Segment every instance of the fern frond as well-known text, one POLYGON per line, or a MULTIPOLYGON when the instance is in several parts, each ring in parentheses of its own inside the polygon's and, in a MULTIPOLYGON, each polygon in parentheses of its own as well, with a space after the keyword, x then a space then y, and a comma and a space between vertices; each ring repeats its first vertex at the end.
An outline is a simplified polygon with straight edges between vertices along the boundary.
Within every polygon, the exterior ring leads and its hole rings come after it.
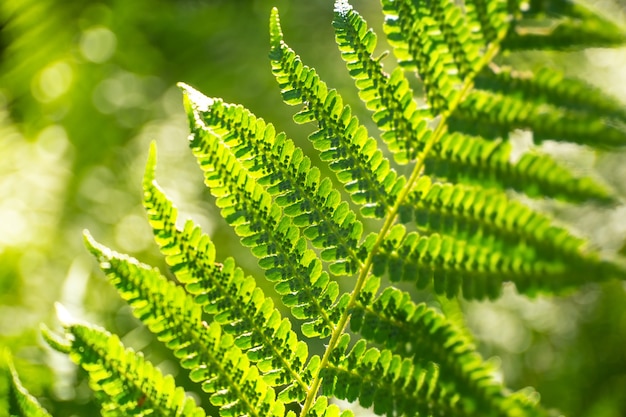
POLYGON ((459 86, 467 78, 471 78, 485 63, 480 59, 481 51, 489 44, 502 38, 508 27, 506 3, 501 1, 485 2, 481 0, 467 2, 467 14, 451 0, 438 0, 431 2, 403 2, 383 0, 383 11, 385 15, 384 30, 397 58, 399 63, 403 68, 416 71, 423 83, 428 103, 436 116, 458 100, 459 86))
POLYGON ((575 50, 592 47, 609 47, 622 46, 626 41, 626 31, 610 20, 600 15, 584 5, 567 0, 540 0, 534 1, 516 0, 511 2, 516 18, 509 33, 503 43, 503 48, 511 51, 535 49, 544 50, 575 50))
POLYGON ((401 164, 406 164, 417 157, 418 152, 432 132, 427 126, 428 114, 424 115, 417 108, 414 98, 414 93, 405 77, 402 69, 398 68, 389 76, 383 70, 380 58, 376 59, 372 56, 377 42, 376 34, 368 28, 364 19, 345 2, 336 2, 334 24, 337 43, 350 74, 359 90, 359 95, 369 110, 374 111, 372 118, 382 132, 381 138, 386 142, 396 161, 401 164))
POLYGON ((342 98, 336 90, 330 90, 313 69, 303 64, 300 58, 284 42, 277 9, 273 9, 270 21, 270 35, 272 48, 270 55, 273 73, 278 82, 285 102, 290 105, 304 105, 304 109, 294 116, 294 120, 298 123, 317 121, 319 130, 308 136, 315 148, 320 151, 320 158, 327 162, 356 204, 365 206, 360 210, 364 216, 383 217, 394 204, 395 197, 406 182, 405 178, 397 175, 373 138, 369 137, 366 129, 351 112, 349 106, 344 106, 342 98))
POLYGON ((206 413, 197 406, 192 398, 186 396, 182 387, 176 387, 173 377, 169 375, 165 376, 139 353, 124 347, 117 336, 97 327, 88 325, 64 323, 66 340, 71 344, 70 358, 89 374, 90 386, 102 401, 102 416, 137 415, 158 415, 203 417, 206 413))
POLYGON ((537 143, 547 140, 564 141, 586 145, 596 148, 603 148, 622 147, 626 145, 626 131, 618 126, 609 125, 594 115, 584 112, 574 111, 547 103, 540 104, 507 94, 503 94, 484 90, 473 90, 467 96, 454 114, 454 120, 462 123, 462 131, 483 135, 491 135, 495 133, 500 136, 507 137, 508 133, 516 129, 524 129, 531 130, 533 134, 533 140, 537 143))
POLYGON ((158 270, 139 263, 134 259, 116 253, 94 241, 90 236, 86 235, 85 240, 88 248, 99 261, 101 267, 120 294, 133 309, 133 314, 141 320, 179 359, 183 367, 191 370, 191 379, 202 384, 202 389, 211 395, 211 403, 222 408, 222 415, 237 415, 241 413, 253 416, 283 416, 284 406, 281 401, 276 401, 273 389, 265 384, 256 366, 250 363, 244 353, 235 345, 234 338, 227 334, 223 334, 220 325, 214 321, 210 325, 202 321, 202 309, 182 288, 175 285, 160 274, 158 270))
MULTIPOLYGON (((422 289, 432 285, 435 292, 452 297, 463 291, 463 297, 467 299, 496 298, 500 293, 502 283, 508 281, 515 283, 519 292, 532 295, 539 291, 557 293, 590 282, 599 282, 622 275, 623 268, 594 254, 581 254, 576 246, 570 247, 578 242, 561 230, 531 221, 527 227, 536 227, 547 235, 544 242, 552 253, 542 253, 541 249, 520 242, 512 246, 501 245, 497 242, 482 241, 478 243, 471 243, 451 235, 407 233, 403 225, 394 226, 374 255, 373 275, 382 276, 387 270, 392 281, 406 280, 415 282, 418 288, 422 289), (563 241, 563 250, 557 245, 563 241), (560 251, 555 253, 554 246, 560 251)), ((376 240, 376 235, 369 235, 362 248, 368 252, 376 240)))
MULTIPOLYGON (((427 121, 433 121, 428 112, 418 108, 413 98, 414 94, 401 68, 396 68, 390 76, 384 72, 380 59, 372 56, 376 43, 376 36, 359 14, 341 1, 341 7, 336 6, 334 23, 336 38, 342 56, 367 108, 373 111, 372 118, 382 132, 381 138, 386 142, 398 163, 405 164, 414 159, 432 133, 427 121)), ((426 165, 427 171, 450 180, 481 184, 488 180, 492 186, 511 188, 525 192, 531 196, 546 195, 570 201, 579 201, 592 198, 602 201, 609 201, 609 194, 604 188, 588 178, 578 178, 546 156, 527 153, 518 164, 510 162, 510 146, 505 143, 485 140, 479 137, 472 137, 456 132, 443 136, 427 157, 426 165)), ((575 97, 587 108, 591 107, 600 111, 623 112, 619 104, 607 99, 599 92, 593 97, 584 97, 584 86, 563 90, 557 86, 558 80, 547 70, 537 74, 537 80, 532 82, 535 87, 525 86, 524 90, 529 92, 527 98, 551 87, 552 92, 548 92, 552 102, 565 102, 575 97)), ((511 88, 503 78, 504 74, 497 79, 499 88, 511 88)), ((475 84, 482 87, 486 83, 485 76, 479 76, 475 84)), ((488 72, 484 70, 479 75, 488 72)))
MULTIPOLYGON (((520 292, 531 294, 537 291, 559 292, 587 282, 599 282, 623 275, 623 267, 593 251, 585 240, 572 235, 567 229, 555 225, 550 218, 494 190, 435 182, 423 175, 407 195, 407 206, 402 209, 404 222, 414 219, 421 236, 415 232, 406 234, 403 226, 397 225, 391 231, 375 256, 374 273, 380 277, 388 266, 391 280, 416 280, 418 288, 424 288, 433 283, 436 292, 450 296, 457 293, 462 286, 464 297, 471 298, 498 295, 501 281, 513 281, 520 292)), ((373 245, 375 237, 367 237, 362 250, 369 252, 368 245, 373 245)))
POLYGON ((448 183, 434 182, 427 176, 422 176, 407 196, 408 210, 412 210, 417 227, 424 233, 440 231, 477 243, 483 242, 491 236, 513 246, 525 245, 534 248, 546 258, 554 258, 558 257, 573 258, 579 257, 586 243, 583 239, 575 237, 564 228, 556 227, 548 217, 510 198, 505 194, 494 190, 448 183))
POLYGON ((194 297, 195 301, 221 325, 224 331, 235 336, 235 345, 247 353, 248 358, 257 364, 266 383, 272 386, 291 384, 281 391, 278 398, 285 403, 302 399, 310 381, 312 370, 319 361, 319 357, 312 358, 308 365, 308 348, 306 343, 299 341, 287 318, 282 318, 280 313, 274 306, 272 299, 265 296, 252 277, 246 276, 230 257, 222 263, 215 262, 215 246, 209 237, 189 220, 182 230, 176 228, 177 211, 171 202, 158 186, 154 178, 156 151, 153 143, 144 178, 144 204, 158 244, 176 277, 194 297))
POLYGON ((574 203, 592 200, 603 203, 614 202, 614 197, 606 187, 589 177, 579 177, 547 155, 541 154, 533 150, 527 152, 516 162, 511 161, 511 147, 508 142, 489 140, 456 132, 444 136, 439 143, 434 145, 433 152, 426 158, 426 171, 434 176, 452 182, 457 182, 471 185, 501 189, 510 188, 524 193, 530 197, 549 197, 574 203))
POLYGON ((342 201, 340 194, 329 179, 321 176, 319 169, 311 166, 311 160, 282 133, 276 134, 273 125, 266 123, 241 106, 226 104, 220 99, 208 98, 187 86, 182 87, 191 100, 191 105, 195 114, 213 134, 219 136, 221 141, 239 161, 243 162, 243 168, 273 197, 275 202, 284 209, 284 213, 293 218, 294 225, 302 229, 305 237, 312 242, 314 247, 322 249, 321 256, 322 260, 332 262, 329 270, 338 275, 351 274, 355 272, 358 260, 354 249, 362 234, 362 224, 346 202, 342 201))
POLYGON ((348 353, 347 350, 350 337, 344 333, 332 353, 329 365, 322 370, 323 379, 322 393, 353 402, 358 400, 361 406, 368 408, 373 406, 374 413, 381 415, 463 415, 458 406, 458 395, 445 389, 438 381, 439 367, 431 361, 423 367, 418 366, 410 359, 395 355, 389 350, 380 350, 376 348, 367 348, 366 340, 359 340, 348 353))
POLYGON ((614 119, 621 122, 626 122, 626 109, 620 101, 588 83, 579 79, 565 76, 562 72, 546 67, 539 68, 535 73, 529 72, 519 72, 507 67, 498 67, 494 65, 480 72, 475 79, 475 87, 479 89, 519 97, 525 101, 540 103, 548 103, 558 107, 581 112, 591 115, 603 120, 609 120, 614 119))
MULTIPOLYGON (((302 417, 353 417, 331 402, 331 397, 355 402, 384 416, 439 416, 548 417, 531 394, 507 391, 491 365, 482 358, 459 323, 457 295, 470 299, 496 298, 507 281, 529 296, 541 291, 554 294, 590 283, 626 276, 626 266, 598 251, 548 217, 507 196, 510 188, 534 196, 561 198, 567 202, 612 201, 610 192, 590 178, 579 177, 550 157, 530 151, 514 162, 509 135, 515 129, 529 129, 536 142, 553 139, 607 149, 626 146, 626 111, 614 99, 549 69, 526 75, 495 66, 496 54, 531 48, 540 37, 549 47, 575 48, 579 46, 626 41, 626 33, 589 10, 563 0, 429 0, 381 0, 385 17, 384 30, 400 65, 387 75, 379 58, 373 56, 378 38, 347 0, 335 0, 335 38, 352 78, 394 158, 408 173, 400 176, 337 91, 330 88, 284 41, 277 9, 270 14, 270 62, 285 103, 300 107, 293 121, 318 124, 309 138, 360 212, 356 210, 293 141, 244 107, 206 96, 181 83, 191 132, 189 144, 222 216, 254 256, 293 317, 301 321, 303 337, 324 339, 323 355, 309 355, 310 347, 257 285, 231 258, 218 262, 215 242, 190 220, 178 228, 177 209, 155 181, 156 147, 152 145, 143 181, 143 202, 158 245, 178 282, 170 281, 156 269, 104 247, 85 235, 86 245, 133 312, 171 350, 224 416, 279 417, 302 417), (455 300, 439 303, 447 316, 388 284, 379 294, 383 276, 392 282, 407 281, 455 300), (350 292, 341 290, 333 275, 349 275, 356 279, 350 292), (364 216, 382 219, 363 240, 364 216), (421 83, 413 92, 405 72, 414 70, 421 83), (589 36, 587 40, 572 31, 577 27, 589 36)), ((53 347, 68 354, 86 370, 106 415, 205 415, 173 381, 105 330, 65 320, 63 339, 44 329, 44 337, 53 347)))
MULTIPOLYGON (((436 364, 438 371, 437 385, 445 387, 451 392, 459 393, 457 398, 452 397, 454 411, 449 415, 491 415, 498 416, 515 415, 516 410, 510 407, 510 400, 505 394, 503 386, 496 380, 495 370, 482 359, 473 346, 447 319, 424 303, 416 304, 411 301, 410 295, 393 288, 386 288, 378 297, 374 298, 380 282, 377 278, 370 278, 361 293, 350 322, 351 329, 370 341, 380 344, 389 350, 388 356, 392 353, 408 365, 423 369, 436 364)), ((541 415, 541 411, 535 408, 532 413, 522 415, 541 415)))
POLYGON ((307 337, 326 336, 332 332, 345 304, 345 297, 333 306, 339 294, 338 284, 330 279, 328 273, 322 270, 322 263, 313 251, 307 248, 306 240, 294 224, 293 219, 285 215, 283 210, 243 167, 241 163, 220 140, 219 136, 206 126, 194 111, 192 101, 201 102, 202 98, 188 96, 193 92, 187 89, 185 103, 192 130, 190 146, 205 176, 205 182, 216 199, 222 215, 240 237, 244 246, 251 247, 253 254, 261 259, 259 265, 266 270, 266 278, 273 282, 285 305, 289 307, 296 318, 306 320, 302 328, 307 337))
MULTIPOLYGON (((13 396, 14 403, 17 407, 17 410, 11 410, 7 409, 6 412, 17 412, 16 417, 50 417, 51 415, 46 409, 42 407, 38 400, 24 387, 15 368, 12 360, 7 352, 6 356, 9 384, 10 382, 9 395, 13 396)), ((0 369, 3 374, 5 369, 0 369)))

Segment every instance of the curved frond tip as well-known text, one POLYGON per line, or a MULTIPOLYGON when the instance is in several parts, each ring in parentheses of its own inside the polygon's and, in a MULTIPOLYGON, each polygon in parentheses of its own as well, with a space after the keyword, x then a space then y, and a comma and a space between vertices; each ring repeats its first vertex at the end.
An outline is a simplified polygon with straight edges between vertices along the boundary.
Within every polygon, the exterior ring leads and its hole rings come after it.
POLYGON ((233 135, 227 131, 208 128, 202 116, 201 108, 195 108, 192 95, 186 98, 192 132, 190 146, 205 176, 205 182, 216 199, 222 215, 240 237, 243 245, 250 248, 253 254, 260 259, 259 265, 266 270, 266 277, 274 283, 286 306, 290 307, 295 317, 306 320, 303 330, 307 336, 328 336, 335 327, 336 317, 346 303, 336 302, 339 292, 338 286, 322 268, 322 261, 312 250, 307 248, 306 238, 296 223, 297 219, 287 216, 287 208, 280 205, 246 165, 228 144, 233 135))
POLYGON ((195 404, 194 400, 186 395, 181 387, 176 387, 172 375, 164 376, 160 370, 144 359, 143 355, 123 346, 118 337, 96 327, 82 324, 73 324, 65 327, 66 339, 72 343, 70 358, 88 373, 90 380, 90 387, 95 391, 102 404, 103 412, 125 415, 143 415, 157 412, 172 415, 182 415, 196 417, 205 417, 205 412, 195 404))
POLYGON ((208 324, 202 320, 202 307, 188 294, 161 275, 157 269, 144 265, 129 257, 115 253, 92 239, 88 243, 90 251, 99 259, 100 265, 120 294, 131 306, 136 317, 143 321, 147 326, 179 359, 183 367, 191 370, 191 376, 194 381, 202 384, 202 388, 211 395, 211 402, 218 406, 228 405, 231 410, 237 409, 248 415, 260 417, 259 408, 265 408, 279 415, 283 402, 275 400, 275 391, 265 383, 256 365, 250 363, 232 336, 223 332, 222 327, 216 320, 208 324), (225 397, 231 398, 227 403, 222 402, 225 397), (254 389, 247 388, 245 384, 252 384, 254 389))
MULTIPOLYGON (((231 257, 220 263, 215 260, 215 246, 211 239, 189 220, 182 229, 176 228, 176 211, 171 202, 154 181, 145 180, 144 185, 144 204, 158 244, 177 278, 194 298, 194 302, 206 312, 212 315, 213 319, 223 327, 224 331, 234 337, 234 344, 245 352, 250 360, 257 364, 265 382, 272 386, 291 384, 280 391, 279 400, 290 402, 301 398, 307 389, 313 361, 308 363, 308 349, 306 344, 298 339, 287 318, 283 319, 270 298, 265 297, 262 290, 256 286, 253 278, 245 275, 231 257)), ((151 157, 148 164, 153 164, 151 157)))
POLYGON ((8 351, 6 353, 2 352, 4 357, 0 359, 4 363, 0 363, 0 377, 4 377, 3 373, 8 372, 9 385, 9 395, 11 398, 7 400, 7 406, 10 404, 15 406, 10 409, 4 410, 8 413, 18 413, 17 416, 30 417, 51 417, 51 415, 40 403, 35 396, 30 393, 22 383, 16 369, 12 359, 8 351), (7 369, 1 369, 6 366, 7 369))

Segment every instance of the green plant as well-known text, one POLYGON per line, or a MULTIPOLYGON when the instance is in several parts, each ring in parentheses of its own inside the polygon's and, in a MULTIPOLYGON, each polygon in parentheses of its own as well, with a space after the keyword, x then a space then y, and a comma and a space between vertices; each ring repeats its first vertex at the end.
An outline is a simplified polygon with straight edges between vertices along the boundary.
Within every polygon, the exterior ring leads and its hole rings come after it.
MULTIPOLYGON (((458 319, 394 287, 390 282, 407 281, 437 296, 445 312, 455 298, 478 299, 499 297, 503 282, 513 282, 521 294, 557 294, 590 283, 625 277, 621 260, 605 255, 540 212, 519 202, 510 190, 532 197, 553 198, 572 203, 610 204, 616 197, 604 186, 589 178, 577 176, 548 156, 532 150, 513 163, 508 134, 516 129, 531 130, 536 143, 549 139, 609 150, 626 144, 623 126, 626 114, 620 104, 587 85, 549 69, 520 73, 505 66, 507 55, 538 48, 571 48, 623 45, 626 35, 620 28, 579 5, 560 0, 526 2, 468 1, 462 7, 451 1, 383 0, 384 30, 400 65, 387 75, 379 58, 373 57, 377 37, 346 1, 337 1, 334 24, 338 47, 395 163, 389 159, 337 92, 331 89, 285 44, 275 8, 270 18, 271 64, 286 104, 302 106, 293 120, 318 125, 309 138, 338 181, 334 181, 291 140, 241 106, 228 104, 181 84, 191 129, 190 145, 224 218, 256 256, 283 303, 301 325, 298 333, 257 285, 231 258, 217 262, 214 243, 191 220, 178 229, 176 208, 155 182, 156 148, 152 147, 144 179, 144 204, 158 244, 177 279, 171 282, 156 269, 104 247, 86 233, 86 243, 115 287, 136 314, 178 358, 224 416, 350 416, 329 400, 333 397, 371 406, 377 415, 549 415, 527 390, 511 393, 498 381, 491 366, 479 356, 458 319), (306 340, 323 339, 326 348, 321 355, 311 355, 306 340), (416 70, 420 82, 415 93, 404 74, 416 70), (343 292, 338 282, 353 287, 343 292)), ((107 331, 60 316, 66 332, 61 337, 44 328, 44 336, 52 347, 66 353, 87 372, 104 415, 205 415, 205 410, 197 406, 173 381, 107 331)))

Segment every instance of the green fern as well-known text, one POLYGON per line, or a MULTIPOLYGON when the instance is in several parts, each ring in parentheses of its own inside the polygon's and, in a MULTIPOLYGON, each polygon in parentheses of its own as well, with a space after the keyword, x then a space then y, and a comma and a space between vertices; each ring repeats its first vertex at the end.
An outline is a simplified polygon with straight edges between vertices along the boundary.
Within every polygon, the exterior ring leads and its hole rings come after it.
POLYGON ((0 404, 3 410, 0 415, 4 416, 33 417, 49 417, 50 415, 41 405, 35 397, 31 395, 21 382, 10 355, 8 352, 2 352, 2 362, 0 365, 0 374, 3 378, 2 385, 4 389, 4 381, 8 382, 7 391, 2 393, 3 400, 0 404))
MULTIPOLYGON (((156 269, 108 249, 86 234, 86 244, 111 282, 138 317, 176 357, 223 416, 351 416, 352 412, 332 403, 333 398, 356 402, 380 415, 537 416, 549 415, 527 391, 510 393, 496 377, 496 370, 479 355, 458 320, 390 285, 398 281, 412 281, 416 288, 439 294, 444 312, 454 298, 498 298, 504 282, 513 282, 521 294, 558 294, 588 283, 625 278, 623 261, 598 249, 551 218, 519 202, 516 192, 531 198, 556 198, 572 204, 590 201, 605 204, 617 201, 610 189, 591 178, 581 177, 534 149, 513 163, 508 135, 516 128, 531 130, 535 143, 549 139, 609 150, 626 145, 626 113, 618 102, 583 83, 548 69, 522 74, 508 67, 501 54, 538 47, 566 49, 624 44, 624 30, 584 7, 561 0, 531 2, 468 0, 461 6, 455 1, 382 0, 385 33, 400 66, 387 75, 382 58, 373 56, 378 38, 346 0, 336 2, 334 24, 338 47, 362 99, 381 135, 377 142, 337 91, 330 88, 285 42, 276 8, 270 15, 271 66, 286 104, 299 107, 294 122, 316 124, 309 139, 328 168, 316 166, 295 142, 243 107, 208 97, 181 83, 191 131, 189 144, 222 216, 254 256, 300 328, 295 330, 254 278, 246 275, 233 259, 217 260, 215 242, 190 220, 178 228, 177 209, 156 182, 156 146, 152 145, 143 183, 144 204, 156 241, 177 281, 170 281, 156 269), (321 339, 326 347, 319 355, 310 352, 313 339, 321 339), (414 92, 408 80, 409 72, 416 72, 420 82, 414 92)), ((139 354, 122 346, 118 338, 101 329, 65 319, 62 337, 45 330, 44 337, 56 349, 66 353, 86 370, 105 415, 204 415, 204 411, 139 354)))
POLYGON ((51 346, 62 352, 69 354, 70 358, 79 365, 89 374, 90 384, 102 406, 102 416, 131 415, 145 415, 152 414, 172 416, 205 416, 204 411, 196 406, 193 400, 186 396, 182 388, 176 386, 171 375, 165 376, 153 365, 144 359, 143 355, 123 346, 119 338, 96 326, 74 322, 65 310, 59 306, 59 317, 63 322, 65 333, 63 340, 46 329, 42 333, 51 346))

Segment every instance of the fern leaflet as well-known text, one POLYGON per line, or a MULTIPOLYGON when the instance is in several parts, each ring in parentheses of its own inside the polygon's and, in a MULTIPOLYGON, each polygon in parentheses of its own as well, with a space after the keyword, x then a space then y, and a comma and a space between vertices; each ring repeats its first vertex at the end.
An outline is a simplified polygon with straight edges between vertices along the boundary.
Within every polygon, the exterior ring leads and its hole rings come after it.
POLYGON ((290 217, 284 215, 284 211, 241 165, 231 152, 211 130, 207 128, 195 112, 192 102, 204 99, 200 97, 186 95, 185 101, 191 125, 192 132, 191 148, 200 166, 205 173, 205 182, 217 199, 217 205, 222 208, 221 214, 235 229, 240 236, 243 244, 252 248, 253 254, 261 259, 260 266, 266 269, 266 277, 273 282, 285 305, 289 307, 296 318, 305 320, 309 319, 303 326, 303 332, 309 337, 326 336, 334 330, 337 318, 345 307, 345 298, 333 305, 339 293, 337 282, 331 282, 328 273, 322 270, 322 264, 313 251, 307 248, 306 241, 290 217))
POLYGON ((243 107, 225 104, 220 99, 210 99, 188 86, 182 86, 190 100, 190 104, 196 118, 202 120, 204 124, 240 161, 244 161, 242 168, 262 186, 284 210, 284 214, 292 218, 294 225, 302 229, 303 234, 315 248, 323 249, 321 256, 322 260, 332 262, 330 269, 335 275, 353 274, 359 259, 353 249, 362 236, 362 224, 346 202, 342 201, 339 192, 335 190, 329 178, 322 178, 318 167, 311 167, 311 160, 290 140, 286 139, 284 133, 276 134, 273 126, 256 117, 243 107))
MULTIPOLYGON (((402 69, 397 67, 389 76, 383 70, 380 58, 375 59, 372 55, 376 42, 376 36, 359 14, 349 7, 343 5, 335 11, 334 25, 338 44, 351 76, 355 81, 361 98, 369 109, 374 111, 372 118, 382 132, 381 137, 387 144, 398 163, 405 164, 416 158, 433 131, 427 127, 433 119, 425 109, 418 109, 411 89, 402 69)), ((526 153, 518 163, 510 163, 510 147, 506 144, 469 136, 456 132, 442 137, 427 157, 427 170, 441 177, 473 183, 484 184, 487 179, 495 186, 508 187, 523 191, 532 196, 549 195, 572 201, 578 201, 590 198, 606 201, 610 199, 608 192, 589 178, 577 178, 547 156, 526 153)), ((520 80, 517 94, 524 93, 524 98, 536 100, 537 93, 548 91, 552 102, 560 104, 575 98, 580 107, 617 113, 623 112, 618 104, 598 93, 590 97, 583 94, 588 90, 574 80, 568 80, 567 89, 558 88, 554 73, 545 70, 534 78, 520 80)), ((507 92, 516 85, 507 78, 497 84, 491 83, 492 88, 508 88, 507 92)), ((481 74, 491 70, 484 70, 477 78, 476 85, 481 88, 493 78, 486 78, 481 74)), ((460 120, 452 118, 452 125, 458 124, 460 120)))
POLYGON ((266 298, 261 289, 256 286, 253 277, 246 277, 241 269, 236 266, 232 257, 221 263, 215 262, 215 246, 207 236, 189 220, 182 230, 176 228, 176 209, 158 186, 154 178, 156 159, 156 149, 153 143, 144 180, 144 203, 159 246, 176 277, 194 297, 194 301, 203 307, 224 330, 235 337, 234 344, 247 353, 248 358, 256 363, 266 383, 275 386, 293 383, 280 392, 278 398, 285 403, 300 400, 308 388, 311 373, 319 361, 319 357, 312 357, 307 367, 308 353, 307 344, 297 338, 288 319, 282 318, 278 310, 274 308, 272 298, 266 298))
POLYGON ((46 409, 43 408, 39 402, 23 385, 19 377, 9 353, 4 354, 3 362, 8 362, 0 367, 0 375, 5 374, 9 382, 9 391, 7 400, 5 406, 7 407, 6 412, 11 413, 17 412, 16 417, 49 417, 51 416, 46 409), (10 403, 14 403, 17 409, 10 408, 10 403))
POLYGON ((574 50, 593 47, 611 47, 623 45, 626 41, 626 31, 618 26, 613 22, 599 15, 584 5, 575 3, 569 0, 547 0, 529 1, 515 0, 510 2, 514 12, 517 18, 503 43, 504 47, 509 50, 529 50, 533 49, 564 50, 574 50))
POLYGON ((377 147, 376 141, 368 135, 367 131, 352 114, 349 107, 343 105, 343 100, 337 91, 333 89, 329 90, 313 69, 305 66, 297 55, 284 43, 277 10, 273 9, 270 21, 270 34, 272 49, 270 56, 274 75, 279 83, 284 101, 291 105, 304 105, 304 109, 294 116, 294 121, 301 123, 317 121, 319 129, 309 136, 323 161, 327 161, 356 204, 365 206, 360 210, 364 216, 383 217, 395 203, 395 197, 406 181, 390 168, 390 164, 377 147))
POLYGON ((107 416, 155 414, 165 416, 184 416, 201 417, 206 415, 191 398, 186 396, 183 389, 175 386, 172 375, 165 376, 139 353, 124 347, 118 337, 94 326, 67 322, 67 312, 58 314, 64 317, 65 338, 70 358, 79 365, 89 374, 90 386, 96 393, 102 404, 102 415, 107 416))
MULTIPOLYGON (((375 278, 370 278, 364 288, 358 301, 351 320, 351 330, 357 332, 367 340, 378 343, 389 349, 387 356, 392 353, 400 358, 412 358, 404 367, 412 366, 427 370, 437 363, 437 373, 430 378, 437 378, 437 383, 447 388, 447 392, 458 393, 450 398, 436 397, 432 403, 439 402, 450 411, 443 412, 454 415, 471 415, 475 407, 490 415, 509 415, 511 396, 507 396, 502 385, 495 378, 495 371, 491 366, 484 362, 471 344, 458 329, 445 318, 424 303, 416 304, 412 302, 410 295, 393 288, 386 288, 378 297, 374 298, 381 281, 375 278)), ((541 415, 541 410, 534 408, 527 415, 541 415)))
POLYGON ((202 309, 191 297, 160 274, 156 269, 140 264, 135 260, 113 252, 98 244, 90 237, 86 235, 86 243, 91 252, 99 259, 101 267, 122 296, 133 308, 133 313, 148 326, 153 333, 180 359, 182 366, 191 370, 191 379, 202 384, 202 389, 211 394, 211 401, 214 405, 222 407, 223 415, 282 416, 284 409, 282 402, 276 401, 273 389, 264 383, 256 366, 250 364, 245 355, 235 344, 233 337, 227 334, 222 334, 221 326, 216 321, 208 324, 202 320, 202 309))

